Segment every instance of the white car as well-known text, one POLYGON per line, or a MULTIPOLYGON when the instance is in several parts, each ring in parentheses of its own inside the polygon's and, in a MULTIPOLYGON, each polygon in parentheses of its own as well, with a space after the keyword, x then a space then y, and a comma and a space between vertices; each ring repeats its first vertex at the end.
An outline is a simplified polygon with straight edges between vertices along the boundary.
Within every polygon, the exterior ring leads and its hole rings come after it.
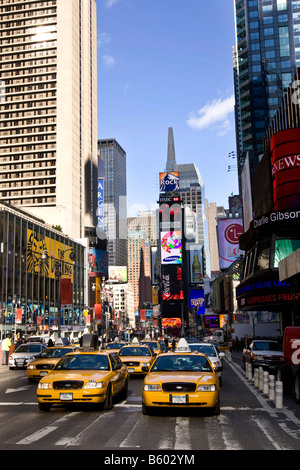
POLYGON ((46 345, 42 343, 29 342, 29 343, 22 344, 10 355, 9 360, 9 369, 26 368, 28 364, 36 358, 46 347, 46 345))
POLYGON ((226 355, 222 352, 218 352, 217 348, 212 344, 204 342, 202 343, 189 343, 189 347, 193 352, 197 351, 202 353, 206 355, 212 364, 214 368, 218 367, 217 375, 218 375, 220 387, 222 384, 222 373, 223 365, 222 358, 226 355))

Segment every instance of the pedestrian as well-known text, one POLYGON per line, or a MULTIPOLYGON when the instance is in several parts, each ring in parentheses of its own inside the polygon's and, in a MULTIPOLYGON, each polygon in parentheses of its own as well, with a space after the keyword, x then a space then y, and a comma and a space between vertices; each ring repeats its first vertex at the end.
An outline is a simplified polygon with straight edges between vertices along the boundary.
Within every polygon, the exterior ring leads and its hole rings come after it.
POLYGON ((48 341, 47 347, 53 347, 54 345, 54 343, 52 339, 50 337, 48 341))
POLYGON ((22 342, 22 338, 18 337, 15 344, 15 350, 21 345, 23 341, 22 342))
POLYGON ((11 345, 11 341, 9 336, 7 335, 5 339, 2 342, 2 346, 1 344, 2 350, 2 365, 9 365, 8 364, 9 353, 10 351, 11 345), (5 364, 4 363, 5 360, 5 364))

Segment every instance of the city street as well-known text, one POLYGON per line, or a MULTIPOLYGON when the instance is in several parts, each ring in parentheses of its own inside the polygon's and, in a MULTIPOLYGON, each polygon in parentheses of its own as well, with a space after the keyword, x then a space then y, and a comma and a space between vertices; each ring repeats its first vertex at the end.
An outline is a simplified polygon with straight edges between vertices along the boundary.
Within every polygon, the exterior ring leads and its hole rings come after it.
MULTIPOLYGON (((246 379, 241 364, 239 353, 232 353, 232 361, 224 360, 223 383, 221 390, 221 412, 219 416, 210 416, 206 411, 182 410, 160 410, 153 416, 143 416, 141 406, 142 378, 130 378, 129 393, 126 401, 115 401, 113 409, 105 412, 82 409, 67 409, 53 407, 50 412, 39 412, 36 397, 37 384, 28 384, 25 370, 9 371, 6 366, 1 366, 0 379, 0 415, 1 419, 0 438, 0 450, 103 450, 99 455, 109 465, 117 455, 133 456, 144 463, 149 457, 152 450, 162 456, 176 451, 177 459, 179 455, 196 463, 199 450, 300 450, 300 408, 294 403, 293 398, 284 396, 283 409, 276 409, 274 404, 246 379)), ((132 462, 132 466, 138 466, 137 462, 132 462)))

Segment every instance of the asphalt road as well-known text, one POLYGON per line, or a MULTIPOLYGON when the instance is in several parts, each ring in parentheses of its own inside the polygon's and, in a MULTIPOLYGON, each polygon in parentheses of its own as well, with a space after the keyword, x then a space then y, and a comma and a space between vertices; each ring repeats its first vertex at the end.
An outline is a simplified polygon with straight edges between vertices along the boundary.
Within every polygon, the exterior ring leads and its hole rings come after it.
POLYGON ((141 409, 142 378, 130 378, 129 393, 126 401, 116 401, 112 410, 101 412, 78 408, 69 410, 54 407, 47 413, 39 411, 36 398, 36 384, 28 384, 25 370, 9 371, 7 367, 1 366, 0 377, 0 449, 13 451, 18 450, 97 450, 99 463, 118 465, 125 462, 113 460, 127 457, 126 464, 130 467, 137 467, 146 463, 159 465, 173 462, 162 460, 174 458, 173 464, 199 464, 200 451, 209 450, 300 450, 300 407, 295 404, 292 397, 284 397, 283 409, 276 409, 274 404, 247 380, 241 366, 238 354, 232 354, 232 361, 224 360, 223 383, 221 390, 221 412, 219 416, 210 416, 206 411, 182 410, 160 410, 153 416, 143 416, 141 409), (157 454, 161 460, 149 462, 149 458, 158 458, 157 454))

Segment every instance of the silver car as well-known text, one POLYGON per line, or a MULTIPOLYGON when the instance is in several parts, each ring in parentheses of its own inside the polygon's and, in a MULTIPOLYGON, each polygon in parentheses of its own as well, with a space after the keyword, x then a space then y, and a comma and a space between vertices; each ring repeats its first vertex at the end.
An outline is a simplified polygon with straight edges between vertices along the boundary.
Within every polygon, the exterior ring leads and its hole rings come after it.
POLYGON ((215 370, 217 368, 216 372, 218 376, 220 387, 222 384, 222 375, 223 365, 222 358, 226 355, 222 352, 218 352, 217 348, 212 344, 208 343, 189 343, 189 347, 193 352, 197 351, 202 353, 206 355, 212 364, 215 370))
POLYGON ((33 360, 46 348, 46 344, 30 342, 28 343, 22 344, 10 355, 9 360, 9 369, 26 368, 29 363, 33 360))

